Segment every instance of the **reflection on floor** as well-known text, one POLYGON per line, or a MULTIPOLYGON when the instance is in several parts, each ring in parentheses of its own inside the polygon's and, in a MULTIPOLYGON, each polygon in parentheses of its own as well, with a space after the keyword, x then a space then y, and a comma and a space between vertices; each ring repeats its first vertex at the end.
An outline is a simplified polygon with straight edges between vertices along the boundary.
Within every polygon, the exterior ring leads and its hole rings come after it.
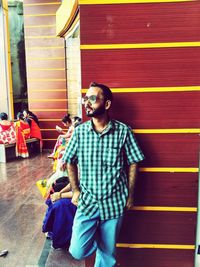
POLYGON ((0 250, 5 249, 9 249, 9 253, 6 258, 0 257, 0 267, 20 267, 37 266, 38 260, 42 251, 45 240, 45 236, 41 231, 41 227, 44 214, 46 208, 43 200, 35 184, 36 181, 44 177, 46 177, 51 173, 52 169, 51 161, 47 158, 47 154, 39 155, 27 159, 14 160, 5 164, 6 163, 0 163, 0 250))
POLYGON ((6 258, 0 257, 0 267, 90 267, 94 266, 94 257, 91 257, 85 261, 75 261, 67 251, 62 250, 56 251, 51 248, 51 241, 47 240, 41 229, 43 219, 46 209, 45 201, 40 194, 36 186, 36 181, 45 177, 49 177, 52 172, 52 161, 47 158, 47 154, 44 153, 27 159, 18 159, 5 163, 0 163, 0 250, 6 249, 10 250, 6 258))

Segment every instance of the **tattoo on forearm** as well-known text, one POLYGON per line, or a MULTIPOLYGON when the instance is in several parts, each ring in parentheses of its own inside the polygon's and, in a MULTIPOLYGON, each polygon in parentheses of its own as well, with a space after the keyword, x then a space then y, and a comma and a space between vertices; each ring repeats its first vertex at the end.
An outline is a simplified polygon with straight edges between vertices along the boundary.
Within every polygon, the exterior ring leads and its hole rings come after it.
POLYGON ((129 175, 128 179, 129 183, 128 182, 129 186, 128 186, 129 188, 129 195, 133 195, 135 186, 136 176, 137 168, 137 164, 131 164, 129 167, 129 173, 128 177, 129 175))

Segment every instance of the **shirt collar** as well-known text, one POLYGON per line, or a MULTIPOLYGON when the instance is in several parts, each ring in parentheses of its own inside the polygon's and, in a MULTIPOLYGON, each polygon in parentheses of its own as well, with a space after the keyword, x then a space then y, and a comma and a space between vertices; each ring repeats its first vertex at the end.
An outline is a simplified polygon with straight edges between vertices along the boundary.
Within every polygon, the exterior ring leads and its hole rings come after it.
MULTIPOLYGON (((110 120, 107 127, 106 128, 101 134, 104 134, 112 130, 114 130, 115 127, 114 122, 113 120, 110 120)), ((88 120, 88 131, 94 131, 93 123, 91 119, 89 122, 88 120)))

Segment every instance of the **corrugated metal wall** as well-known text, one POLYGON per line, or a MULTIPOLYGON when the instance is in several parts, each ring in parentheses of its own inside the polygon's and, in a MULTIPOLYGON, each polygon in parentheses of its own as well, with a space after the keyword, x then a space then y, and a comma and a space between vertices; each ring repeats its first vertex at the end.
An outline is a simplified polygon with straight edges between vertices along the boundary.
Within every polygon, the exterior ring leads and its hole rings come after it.
POLYGON ((155 267, 194 267, 197 195, 198 165, 200 113, 200 8, 200 1, 177 1, 154 3, 133 3, 138 1, 129 1, 125 4, 120 1, 92 1, 80 0, 81 58, 82 84, 83 94, 91 81, 104 83, 111 87, 114 93, 114 103, 112 115, 116 118, 131 125, 146 157, 140 168, 136 191, 136 207, 131 211, 127 213, 118 244, 118 261, 120 266, 155 267))
POLYGON ((60 5, 60 1, 46 0, 42 1, 38 0, 24 0, 24 14, 25 36, 26 55, 27 73, 28 95, 29 109, 35 113, 39 117, 40 125, 44 142, 44 148, 49 148, 54 146, 57 137, 57 133, 55 130, 55 125, 60 125, 61 118, 67 113, 66 81, 65 68, 65 58, 64 39, 56 37, 56 20, 55 16, 57 10, 60 5))

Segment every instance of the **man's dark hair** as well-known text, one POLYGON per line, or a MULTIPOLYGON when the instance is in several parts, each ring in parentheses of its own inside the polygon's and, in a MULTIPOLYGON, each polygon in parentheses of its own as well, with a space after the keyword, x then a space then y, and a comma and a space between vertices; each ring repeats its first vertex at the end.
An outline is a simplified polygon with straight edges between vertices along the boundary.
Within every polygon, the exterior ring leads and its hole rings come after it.
POLYGON ((108 100, 112 101, 113 97, 112 92, 109 87, 103 84, 98 83, 94 82, 91 82, 89 87, 96 87, 100 88, 103 92, 103 94, 106 102, 108 100))
POLYGON ((7 120, 8 119, 8 115, 4 112, 0 113, 0 119, 3 120, 7 120))
POLYGON ((67 123, 71 123, 71 121, 70 114, 66 114, 62 119, 63 124, 64 123, 69 122, 67 123))

